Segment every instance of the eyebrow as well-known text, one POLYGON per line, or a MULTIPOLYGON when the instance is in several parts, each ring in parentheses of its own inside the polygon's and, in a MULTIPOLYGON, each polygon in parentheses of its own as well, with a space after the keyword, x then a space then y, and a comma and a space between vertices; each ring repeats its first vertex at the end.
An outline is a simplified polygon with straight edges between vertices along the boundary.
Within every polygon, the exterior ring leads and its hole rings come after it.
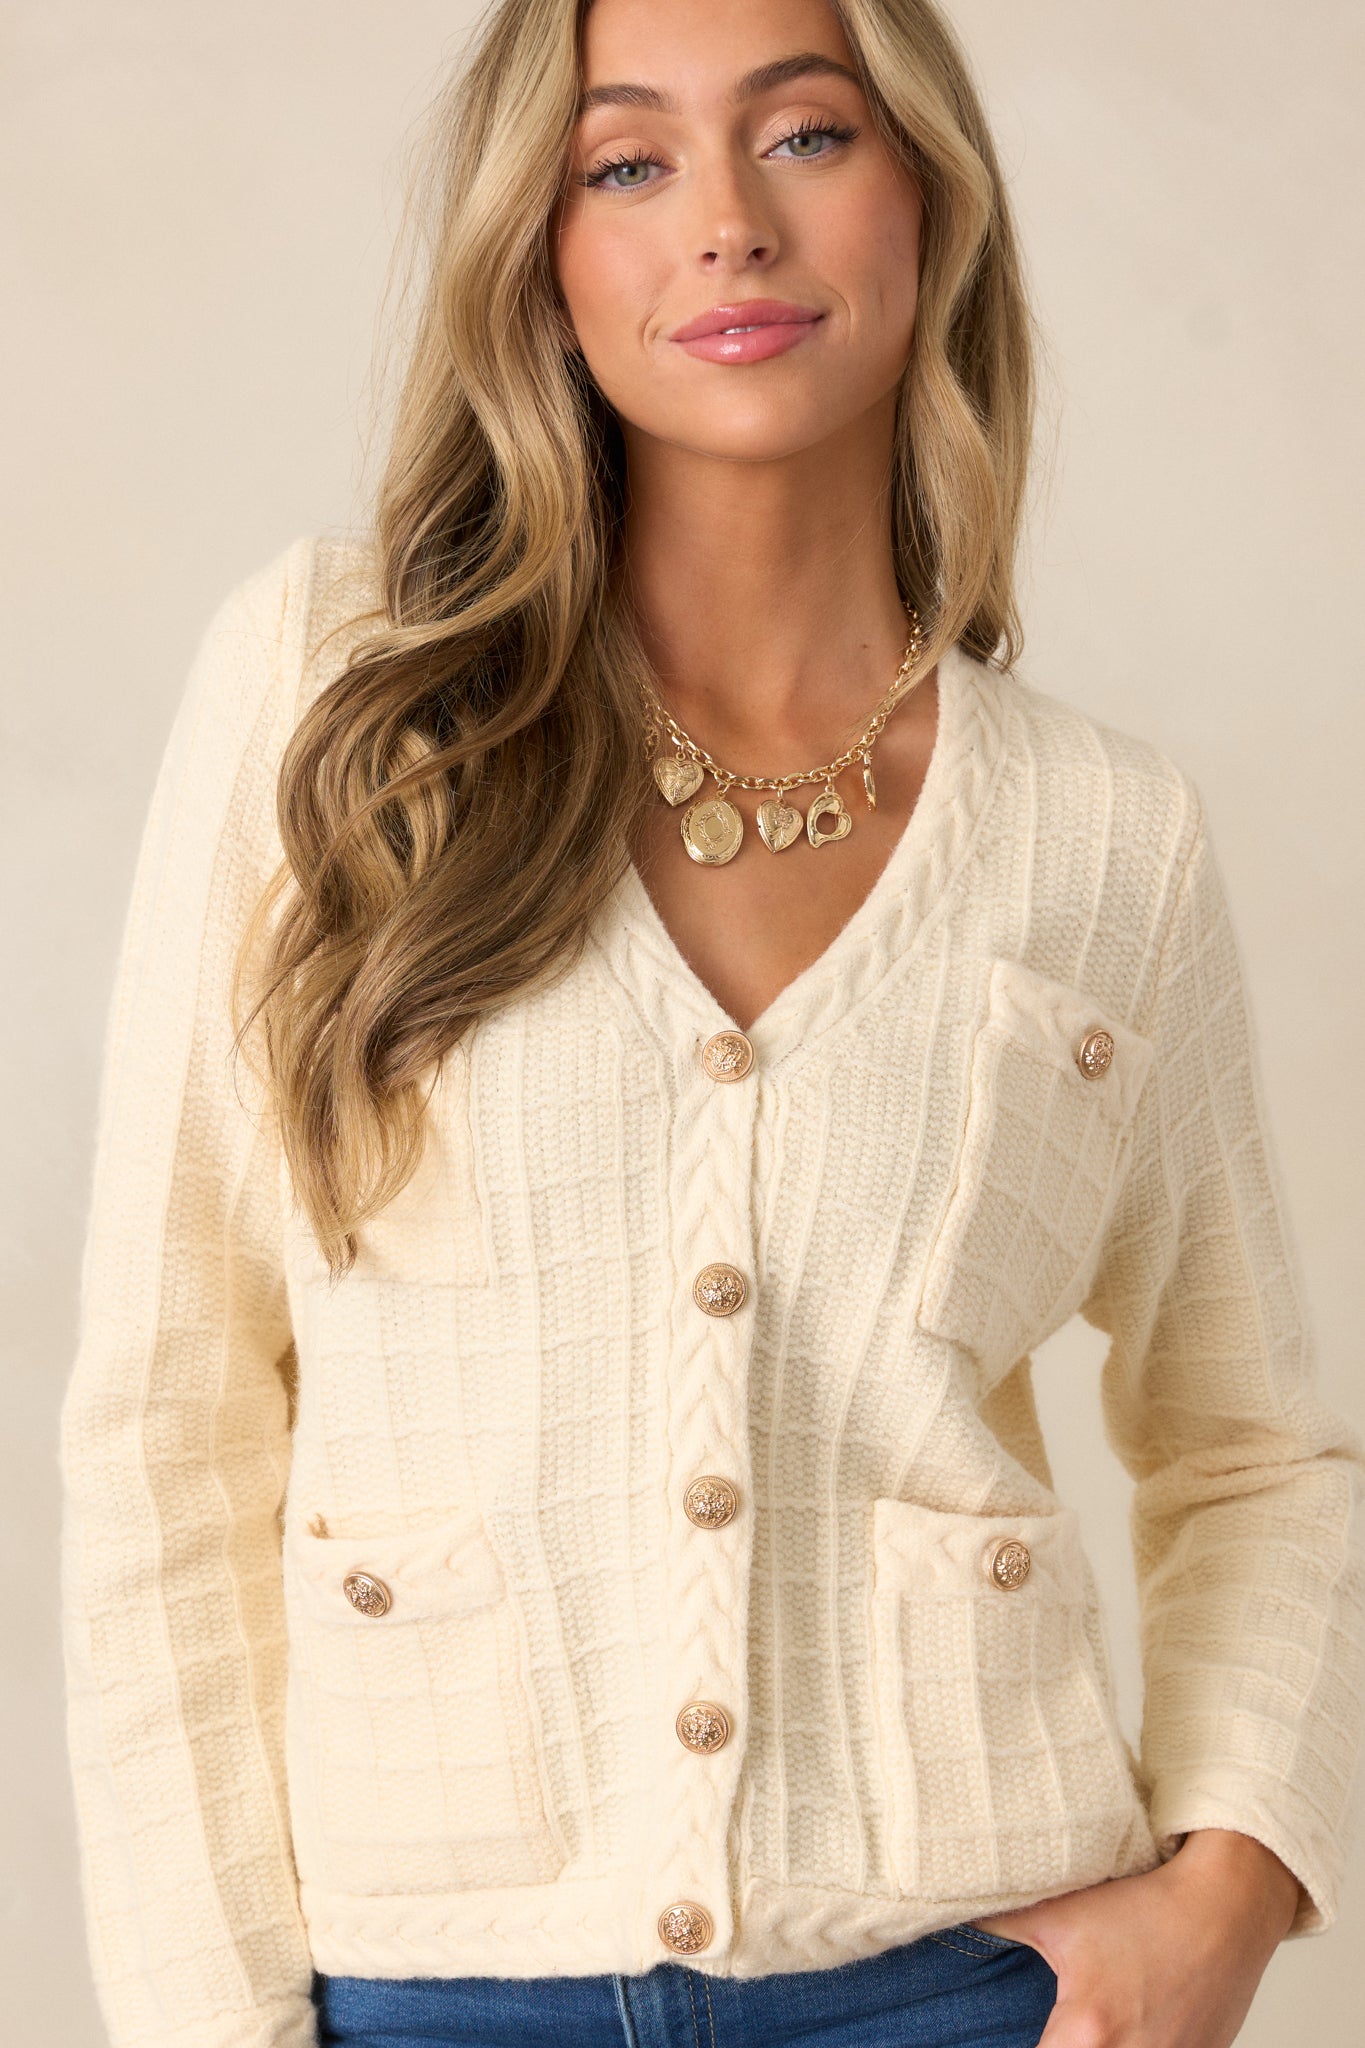
MULTIPOLYGON (((758 66, 740 77, 731 94, 732 102, 742 103, 777 87, 809 75, 840 76, 861 87, 861 80, 849 67, 817 52, 800 52, 758 66)), ((676 100, 657 88, 641 83, 620 82, 606 84, 583 91, 576 109, 579 117, 594 108, 606 105, 635 107, 670 113, 678 112, 676 100)))

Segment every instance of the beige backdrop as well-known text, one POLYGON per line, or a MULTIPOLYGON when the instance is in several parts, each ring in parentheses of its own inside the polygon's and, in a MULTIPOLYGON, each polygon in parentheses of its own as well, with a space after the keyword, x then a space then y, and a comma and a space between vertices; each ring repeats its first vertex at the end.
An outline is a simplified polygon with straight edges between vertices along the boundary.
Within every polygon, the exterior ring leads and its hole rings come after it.
MULTIPOLYGON (((404 139, 475 10, 460 0, 11 0, 0 25, 0 259, 10 480, 3 504, 7 998, 6 1306, 3 1698, 7 1861, 1 1873, 7 2037, 27 2048, 98 2048, 104 2039, 88 1984, 64 1748, 56 1602, 56 1412, 71 1358, 100 1033, 141 818, 193 644, 226 589, 298 534, 363 517, 358 457, 375 320, 392 236, 404 139)), ((1365 315, 1359 189, 1365 34, 1356 0, 1147 0, 1121 8, 1084 0, 955 0, 1011 173, 1052 364, 1042 445, 1055 447, 1055 486, 1037 496, 1026 590, 1026 675, 1105 719, 1151 736, 1192 771, 1207 798, 1257 1008, 1262 1063, 1332 1399, 1363 1420, 1357 1361, 1365 1321, 1360 1068, 1363 702, 1358 603, 1365 440, 1355 372, 1365 315)), ((1060 1491, 1078 1506, 1107 1588, 1130 1732, 1138 1712, 1124 1475, 1104 1445, 1094 1401, 1099 1339, 1081 1324, 1049 1344, 1038 1377, 1060 1491)), ((1258 2048, 1350 2048, 1359 2039, 1365 1862, 1359 1845, 1340 1927, 1279 1951, 1241 2040, 1258 2048)))

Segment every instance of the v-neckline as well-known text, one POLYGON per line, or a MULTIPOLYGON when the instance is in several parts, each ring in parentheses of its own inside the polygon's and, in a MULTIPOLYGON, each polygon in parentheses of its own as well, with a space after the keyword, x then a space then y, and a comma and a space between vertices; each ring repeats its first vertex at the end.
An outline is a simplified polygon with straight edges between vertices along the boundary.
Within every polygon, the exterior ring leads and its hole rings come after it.
POLYGON ((782 1036, 784 1027, 808 1007, 816 989, 844 980, 839 971, 878 930, 893 901, 905 901, 908 892, 902 886, 952 816, 969 755, 981 695, 975 688, 977 664, 956 645, 939 658, 935 739, 921 787, 906 823, 867 893, 821 952, 784 985, 747 1027, 741 1026, 688 961, 657 908, 633 859, 629 862, 617 888, 617 908, 647 946, 675 999, 685 997, 688 1009, 711 1031, 742 1031, 753 1042, 771 1045, 782 1036))

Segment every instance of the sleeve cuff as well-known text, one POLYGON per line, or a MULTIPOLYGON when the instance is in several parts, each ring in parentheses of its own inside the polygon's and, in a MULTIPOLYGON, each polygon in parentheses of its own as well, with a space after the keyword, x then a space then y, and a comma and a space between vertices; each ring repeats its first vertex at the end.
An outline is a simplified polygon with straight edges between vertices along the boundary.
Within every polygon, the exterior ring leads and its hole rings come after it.
POLYGON ((1215 1771, 1194 1776, 1157 1777, 1149 1807, 1149 1821, 1163 1862, 1175 1854, 1186 1834, 1202 1829, 1222 1829, 1245 1834, 1271 1850, 1299 1880, 1299 1903, 1286 1939, 1326 1931, 1337 1918, 1345 1848, 1339 1834, 1283 1785, 1273 1786, 1273 1802, 1265 1784, 1233 1772, 1215 1771))

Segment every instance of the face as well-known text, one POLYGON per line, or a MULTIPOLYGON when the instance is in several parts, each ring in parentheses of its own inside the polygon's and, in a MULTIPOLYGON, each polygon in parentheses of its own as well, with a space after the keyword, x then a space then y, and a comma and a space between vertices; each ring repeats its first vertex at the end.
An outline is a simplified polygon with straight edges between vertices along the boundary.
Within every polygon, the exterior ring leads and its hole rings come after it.
POLYGON ((852 422, 892 402, 908 358, 917 302, 921 199, 914 177, 880 142, 837 18, 820 0, 592 0, 582 31, 583 108, 577 125, 566 197, 553 225, 556 274, 569 321, 590 373, 631 439, 640 435, 718 458, 756 460, 791 455, 847 432, 852 422))

